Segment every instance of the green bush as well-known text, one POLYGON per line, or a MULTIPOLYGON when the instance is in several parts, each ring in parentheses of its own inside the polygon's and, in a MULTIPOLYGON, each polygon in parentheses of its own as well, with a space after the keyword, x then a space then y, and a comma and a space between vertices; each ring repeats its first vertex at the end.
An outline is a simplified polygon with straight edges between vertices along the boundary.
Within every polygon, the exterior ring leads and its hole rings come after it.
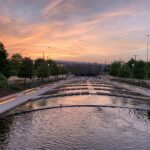
POLYGON ((7 79, 1 72, 0 75, 0 88, 7 88, 8 82, 7 83, 7 79))
POLYGON ((18 85, 9 85, 9 87, 8 88, 13 91, 17 91, 18 92, 22 90, 22 87, 18 85))

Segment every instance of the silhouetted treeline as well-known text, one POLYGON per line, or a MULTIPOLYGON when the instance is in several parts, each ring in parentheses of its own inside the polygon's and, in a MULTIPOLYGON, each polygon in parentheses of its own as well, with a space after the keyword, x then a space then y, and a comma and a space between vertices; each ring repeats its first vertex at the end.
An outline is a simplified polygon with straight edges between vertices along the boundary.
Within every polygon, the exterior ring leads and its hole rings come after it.
POLYGON ((136 61, 133 59, 130 60, 126 63, 118 61, 113 62, 109 67, 109 74, 116 77, 128 78, 143 79, 150 79, 150 65, 149 61, 148 63, 141 60, 136 61))
POLYGON ((16 76, 21 77, 25 79, 25 83, 27 78, 32 78, 36 77, 41 78, 42 81, 44 79, 42 78, 47 78, 52 75, 57 75, 55 76, 62 74, 67 74, 67 70, 66 69, 63 65, 55 63, 53 60, 44 60, 43 58, 39 58, 35 60, 32 60, 32 59, 28 57, 24 57, 17 53, 18 54, 13 54, 9 59, 8 57, 8 53, 4 46, 2 42, 0 42, 0 77, 4 79, 5 77, 16 76))

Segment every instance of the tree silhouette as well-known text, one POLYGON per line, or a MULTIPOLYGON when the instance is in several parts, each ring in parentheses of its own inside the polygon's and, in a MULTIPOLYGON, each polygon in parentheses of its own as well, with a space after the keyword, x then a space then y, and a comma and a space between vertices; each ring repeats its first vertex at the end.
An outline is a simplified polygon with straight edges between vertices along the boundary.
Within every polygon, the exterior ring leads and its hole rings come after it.
POLYGON ((20 65, 18 75, 20 77, 25 78, 24 83, 25 85, 26 81, 26 78, 32 78, 33 72, 33 61, 29 58, 23 58, 22 63, 20 65))
POLYGON ((23 59, 21 55, 17 53, 15 54, 13 54, 10 59, 11 69, 11 75, 18 75, 19 69, 23 59))
POLYGON ((145 63, 142 61, 137 61, 134 66, 134 72, 133 70, 134 74, 134 77, 140 80, 141 79, 143 79, 145 75, 145 63))
POLYGON ((37 77, 42 79, 43 82, 43 79, 49 77, 49 75, 50 71, 47 63, 46 62, 42 64, 37 67, 36 73, 37 77))
POLYGON ((9 62, 7 58, 8 56, 8 54, 2 42, 0 42, 0 72, 6 76, 7 77, 11 76, 10 75, 10 71, 8 70, 10 70, 9 66, 10 68, 9 63, 9 62))

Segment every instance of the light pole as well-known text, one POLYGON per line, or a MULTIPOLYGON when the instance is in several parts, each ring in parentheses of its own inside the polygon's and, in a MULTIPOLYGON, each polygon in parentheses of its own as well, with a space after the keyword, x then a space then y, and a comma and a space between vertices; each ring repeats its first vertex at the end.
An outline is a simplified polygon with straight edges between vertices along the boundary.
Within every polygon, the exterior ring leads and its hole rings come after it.
POLYGON ((45 55, 43 51, 43 58, 45 61, 45 55))
POLYGON ((138 55, 134 55, 135 59, 135 62, 138 55))
POLYGON ((148 33, 147 38, 147 64, 149 60, 149 39, 150 35, 148 33))
POLYGON ((50 51, 51 47, 50 46, 48 47, 49 51, 49 61, 50 59, 50 51))

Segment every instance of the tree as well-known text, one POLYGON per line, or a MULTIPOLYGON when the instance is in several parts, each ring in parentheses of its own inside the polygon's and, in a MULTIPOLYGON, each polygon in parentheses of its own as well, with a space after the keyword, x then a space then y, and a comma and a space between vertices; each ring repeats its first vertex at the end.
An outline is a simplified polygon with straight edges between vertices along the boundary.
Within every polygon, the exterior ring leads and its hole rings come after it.
POLYGON ((125 64, 121 66, 119 73, 119 77, 126 78, 130 77, 131 75, 131 73, 129 68, 127 64, 125 64))
POLYGON ((1 72, 0 74, 0 88, 6 88, 8 84, 7 79, 1 72))
POLYGON ((33 61, 29 58, 23 58, 23 59, 20 65, 18 75, 20 77, 25 78, 24 84, 25 82, 26 84, 26 78, 32 78, 33 72, 33 61))
POLYGON ((0 72, 6 76, 7 77, 11 76, 10 75, 10 73, 9 68, 10 70, 9 66, 9 62, 7 58, 8 56, 8 54, 2 42, 0 42, 0 72))
POLYGON ((115 76, 119 76, 120 71, 121 67, 121 63, 119 62, 115 62, 111 64, 110 69, 109 71, 110 75, 115 76))
POLYGON ((11 71, 12 75, 18 75, 19 69, 23 59, 21 55, 17 53, 15 54, 13 54, 10 59, 11 65, 11 71))
POLYGON ((5 60, 7 59, 8 55, 8 54, 2 42, 0 42, 0 61, 5 60))
POLYGON ((59 74, 64 75, 62 74, 67 74, 68 72, 68 70, 62 65, 60 65, 58 66, 59 74))
POLYGON ((39 58, 35 60, 34 67, 35 70, 41 65, 45 63, 46 62, 43 58, 39 58))
POLYGON ((42 64, 37 67, 36 73, 37 77, 42 79, 43 82, 43 79, 49 77, 49 75, 50 71, 47 63, 46 62, 42 64))
POLYGON ((150 61, 147 65, 148 78, 150 79, 150 61))
POLYGON ((145 63, 142 61, 139 61, 135 62, 133 73, 134 73, 134 77, 138 79, 139 79, 139 84, 140 82, 140 80, 144 78, 145 74, 145 63))
POLYGON ((145 65, 145 75, 146 73, 145 77, 148 79, 150 79, 150 62, 146 62, 145 65))
POLYGON ((50 71, 50 75, 54 75, 54 76, 59 74, 59 72, 57 64, 52 60, 48 60, 47 62, 49 66, 50 71))
POLYGON ((132 58, 127 62, 127 66, 128 65, 130 69, 133 69, 133 67, 136 61, 134 61, 136 60, 132 58))
POLYGON ((131 75, 129 76, 134 77, 133 72, 135 61, 136 63, 135 59, 131 58, 127 63, 128 68, 129 67, 131 75))

